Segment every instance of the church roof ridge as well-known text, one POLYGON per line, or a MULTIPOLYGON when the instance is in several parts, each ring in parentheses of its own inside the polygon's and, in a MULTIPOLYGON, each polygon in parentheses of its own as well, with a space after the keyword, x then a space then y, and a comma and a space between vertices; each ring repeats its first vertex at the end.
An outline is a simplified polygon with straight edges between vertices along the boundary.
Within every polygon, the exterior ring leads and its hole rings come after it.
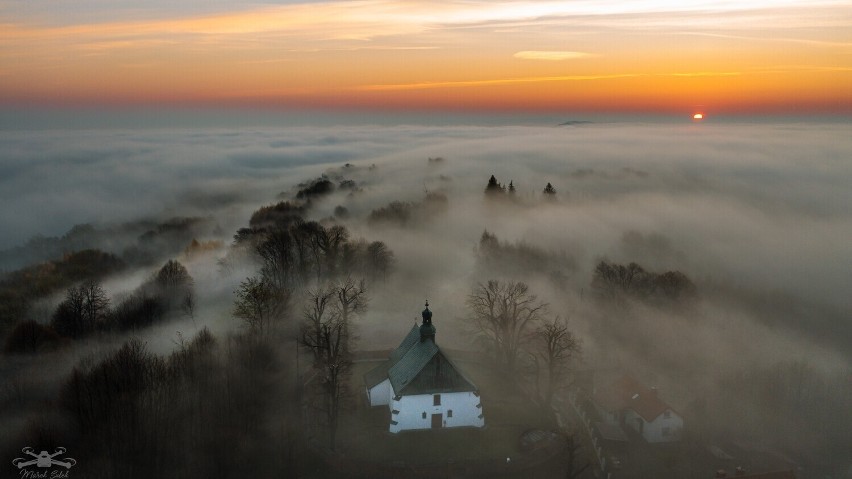
POLYGON ((422 394, 429 392, 456 391, 476 391, 476 387, 473 383, 437 345, 434 341, 435 328, 431 323, 432 312, 428 308, 428 300, 423 315, 424 323, 419 326, 415 324, 399 345, 391 354, 388 360, 366 373, 364 377, 366 385, 370 388, 388 379, 396 395, 422 394))

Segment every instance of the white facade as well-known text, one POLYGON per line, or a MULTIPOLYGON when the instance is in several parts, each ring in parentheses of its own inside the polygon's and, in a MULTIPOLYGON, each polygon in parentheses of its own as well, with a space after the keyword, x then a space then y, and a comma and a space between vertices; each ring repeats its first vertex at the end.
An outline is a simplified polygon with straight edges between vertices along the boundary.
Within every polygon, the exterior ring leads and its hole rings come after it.
POLYGON ((624 420, 626 425, 637 432, 641 434, 644 439, 649 442, 667 442, 680 440, 683 426, 683 419, 676 413, 668 409, 651 421, 646 420, 633 410, 628 409, 624 411, 624 420))
POLYGON ((378 384, 371 388, 367 387, 367 394, 370 406, 389 405, 393 397, 393 394, 389 379, 385 379, 378 384))
POLYGON ((475 392, 456 392, 399 396, 395 397, 390 381, 386 379, 375 386, 367 389, 367 395, 371 406, 387 405, 391 413, 390 432, 395 433, 404 430, 456 427, 484 427, 485 423, 483 411, 479 395, 475 392))
POLYGON ((426 394, 407 396, 400 396, 396 399, 391 398, 391 415, 390 432, 397 433, 403 430, 409 430, 454 427, 484 427, 485 423, 479 395, 473 392, 458 392, 454 393, 426 394))

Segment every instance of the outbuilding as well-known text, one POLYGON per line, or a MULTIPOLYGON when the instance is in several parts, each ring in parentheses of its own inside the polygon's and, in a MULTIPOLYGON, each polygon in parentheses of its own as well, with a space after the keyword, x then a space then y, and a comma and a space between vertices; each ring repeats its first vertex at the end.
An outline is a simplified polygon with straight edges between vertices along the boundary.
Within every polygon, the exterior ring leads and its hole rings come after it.
POLYGON ((680 440, 683 426, 683 419, 676 411, 659 397, 656 389, 647 387, 628 375, 624 375, 616 381, 600 389, 596 390, 592 398, 594 405, 604 422, 612 425, 625 426, 637 432, 648 442, 670 442, 680 440))

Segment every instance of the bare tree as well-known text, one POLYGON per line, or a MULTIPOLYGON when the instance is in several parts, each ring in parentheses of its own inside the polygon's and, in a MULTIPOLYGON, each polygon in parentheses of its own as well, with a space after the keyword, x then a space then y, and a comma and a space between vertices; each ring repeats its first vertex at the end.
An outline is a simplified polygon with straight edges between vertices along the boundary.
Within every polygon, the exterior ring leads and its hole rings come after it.
POLYGON ((299 218, 290 228, 290 232, 292 240, 294 257, 297 268, 298 276, 302 283, 307 283, 308 281, 312 266, 312 255, 310 234, 311 226, 299 218))
POLYGON ((65 298, 58 306, 53 316, 52 325, 57 332, 62 335, 74 338, 84 335, 86 331, 86 326, 84 320, 84 296, 81 290, 77 286, 72 286, 66 290, 66 294, 65 298))
POLYGON ((697 289, 693 282, 684 274, 679 271, 669 271, 656 276, 654 283, 655 287, 653 292, 659 297, 671 301, 676 301, 682 299, 695 298, 697 289))
POLYGON ((175 260, 169 260, 161 267, 156 276, 156 283, 163 288, 180 288, 192 283, 192 279, 187 270, 181 263, 175 260))
POLYGON ((315 221, 307 222, 299 220, 288 228, 278 227, 266 233, 265 238, 256 245, 255 251, 262 264, 261 272, 265 278, 280 288, 290 288, 300 281, 305 283, 312 274, 318 283, 325 278, 335 277, 342 265, 343 256, 349 239, 349 233, 344 226, 337 225, 326 228, 315 221))
POLYGON ((154 278, 154 282, 158 290, 158 295, 164 299, 168 309, 179 307, 187 314, 192 316, 194 310, 195 304, 193 285, 193 280, 185 266, 175 260, 168 260, 158 272, 154 278))
POLYGON ((542 323, 535 331, 532 336, 530 355, 534 376, 534 385, 540 404, 545 411, 550 411, 553 397, 555 392, 564 385, 568 365, 573 357, 580 352, 581 348, 580 342, 568 328, 567 321, 558 316, 553 319, 542 323), (543 373, 546 377, 542 378, 543 373))
POLYGON ((262 262, 261 272, 264 278, 278 288, 287 288, 292 286, 296 278, 296 269, 293 239, 288 229, 278 227, 271 230, 263 241, 259 242, 255 248, 255 252, 262 262))
POLYGON ((329 276, 335 276, 338 272, 340 267, 342 250, 344 246, 349 240, 349 232, 343 225, 334 225, 326 230, 327 242, 325 253, 325 257, 327 265, 326 268, 329 276))
POLYGON ((66 292, 66 298, 60 303, 55 312, 52 321, 53 328, 60 334, 74 338, 78 338, 93 331, 102 324, 109 311, 109 300, 100 284, 93 280, 89 280, 77 286, 70 287, 66 292))
POLYGON ((366 311, 369 301, 364 281, 363 279, 357 282, 349 275, 347 278, 337 283, 334 287, 336 297, 336 301, 334 305, 336 312, 339 316, 344 330, 343 332, 346 337, 351 339, 351 327, 350 323, 353 317, 366 311))
POLYGON ((326 263, 326 253, 328 250, 329 237, 325 227, 314 221, 302 223, 302 227, 305 231, 308 240, 307 244, 312 257, 314 267, 316 274, 317 285, 322 281, 323 273, 323 264, 326 263))
MULTIPOLYGON (((329 449, 334 450, 336 446, 336 438, 342 401, 346 395, 345 383, 349 370, 350 362, 344 355, 331 362, 327 362, 323 365, 325 374, 321 381, 325 400, 325 416, 329 433, 329 449)), ((340 341, 344 336, 342 332, 342 323, 338 322, 328 329, 329 339, 337 339, 330 344, 342 345, 347 341, 340 341)))
POLYGON ((307 305, 303 308, 303 322, 300 333, 300 343, 309 349, 313 355, 315 365, 319 364, 331 354, 331 346, 325 342, 329 325, 339 322, 339 315, 333 306, 336 294, 335 288, 319 288, 308 291, 307 305))
POLYGON ((648 273, 639 265, 635 263, 631 263, 626 266, 605 261, 601 261, 595 268, 591 285, 594 292, 601 298, 616 299, 623 295, 639 295, 644 290, 647 283, 648 273))
POLYGON ((367 262, 369 266, 369 271, 373 277, 381 277, 384 281, 395 261, 394 255, 384 242, 376 241, 369 244, 367 248, 367 262))
POLYGON ((251 331, 257 333, 262 337, 269 334, 284 313, 289 301, 289 290, 283 290, 275 287, 261 278, 255 277, 250 277, 241 282, 239 288, 235 291, 236 297, 234 304, 234 316, 244 321, 251 331))
POLYGON ((350 369, 348 333, 340 314, 335 306, 338 299, 339 288, 319 288, 308 293, 308 304, 304 310, 304 322, 301 329, 300 343, 312 351, 314 358, 314 368, 317 373, 319 392, 322 400, 318 403, 328 429, 329 447, 333 450, 336 444, 336 435, 341 405, 346 392, 345 385, 347 375, 350 369))
POLYGON ((594 271, 591 285, 593 290, 599 298, 609 300, 623 300, 628 297, 649 301, 672 304, 695 297, 697 292, 696 287, 686 275, 678 271, 670 271, 662 273, 656 273, 647 271, 635 262, 625 265, 600 261, 594 271))
POLYGON ((365 239, 357 239, 357 240, 345 242, 342 246, 339 260, 340 266, 339 273, 346 275, 356 274, 363 275, 367 275, 365 258, 368 244, 365 239))
POLYGON ((467 298, 467 304, 471 312, 470 319, 478 332, 492 344, 498 365, 505 367, 510 374, 515 371, 517 358, 523 341, 527 338, 527 330, 547 312, 547 304, 538 300, 536 295, 531 294, 527 285, 522 282, 503 282, 491 280, 484 284, 480 283, 467 298))
POLYGON ((100 324, 107 315, 109 310, 109 300, 103 287, 97 282, 93 280, 89 280, 82 283, 79 287, 84 300, 84 318, 93 328, 100 324))
POLYGON ((44 350, 49 350, 56 349, 60 343, 60 336, 50 327, 40 324, 33 320, 25 320, 17 324, 13 330, 7 335, 3 351, 9 353, 35 353, 44 350))
POLYGON ((183 299, 181 303, 181 308, 186 315, 189 316, 195 323, 195 318, 196 302, 195 298, 193 294, 186 294, 183 299))

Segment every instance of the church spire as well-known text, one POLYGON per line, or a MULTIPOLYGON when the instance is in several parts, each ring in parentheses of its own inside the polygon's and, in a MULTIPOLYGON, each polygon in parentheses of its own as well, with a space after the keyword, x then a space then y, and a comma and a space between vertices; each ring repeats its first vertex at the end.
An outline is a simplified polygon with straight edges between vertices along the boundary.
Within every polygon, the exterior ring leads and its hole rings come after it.
POLYGON ((436 328, 432 324, 432 313, 429 309, 429 304, 427 299, 426 303, 425 308, 422 313, 422 319, 423 321, 420 330, 421 341, 424 341, 428 339, 435 341, 435 336, 436 328))

